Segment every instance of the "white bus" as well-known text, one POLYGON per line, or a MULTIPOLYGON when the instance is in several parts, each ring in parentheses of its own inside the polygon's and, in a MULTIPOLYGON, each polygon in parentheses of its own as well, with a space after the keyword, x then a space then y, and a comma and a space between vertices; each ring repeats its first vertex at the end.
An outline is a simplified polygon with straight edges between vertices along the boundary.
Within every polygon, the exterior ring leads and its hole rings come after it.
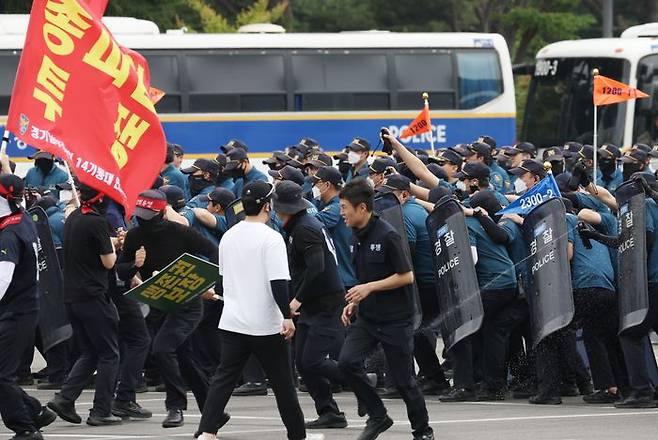
POLYGON ((607 38, 557 42, 546 46, 537 53, 534 72, 529 89, 521 138, 543 148, 562 144, 568 140, 591 144, 593 136, 592 70, 598 67, 600 74, 631 85, 649 94, 650 98, 634 100, 623 103, 599 107, 598 124, 598 144, 611 143, 619 147, 624 147, 639 142, 651 145, 658 142, 658 22, 632 27, 623 32, 620 38, 607 38))
MULTIPOLYGON (((160 32, 154 23, 130 18, 108 17, 104 21, 120 43, 141 53, 150 62, 152 85, 165 91, 167 95, 157 106, 168 140, 183 145, 190 157, 216 154, 217 147, 232 137, 240 138, 250 146, 250 152, 267 153, 295 143, 303 136, 314 137, 328 150, 340 150, 354 135, 364 136, 376 146, 380 127, 388 126, 395 135, 422 109, 421 92, 429 92, 432 111, 433 137, 437 148, 472 141, 480 135, 492 135, 502 146, 515 140, 515 96, 509 52, 505 39, 497 34, 457 33, 399 33, 374 31, 306 34, 297 33, 257 34, 194 34, 177 31, 160 32)), ((6 115, 14 77, 24 40, 28 16, 0 16, 0 115, 6 115)), ((406 140, 414 148, 428 148, 430 139, 428 133, 406 140)))

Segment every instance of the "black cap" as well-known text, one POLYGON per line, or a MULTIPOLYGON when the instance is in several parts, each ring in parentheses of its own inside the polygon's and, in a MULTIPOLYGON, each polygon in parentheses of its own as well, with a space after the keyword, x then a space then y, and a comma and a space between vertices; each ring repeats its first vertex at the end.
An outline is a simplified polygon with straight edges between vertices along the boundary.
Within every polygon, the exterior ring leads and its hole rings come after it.
POLYGON ((249 204, 262 205, 270 200, 274 192, 274 186, 268 182, 262 181, 253 181, 248 183, 244 186, 241 198, 243 204, 249 204))
POLYGON ((526 153, 535 158, 536 152, 536 147, 532 143, 528 142, 520 142, 515 144, 512 148, 508 150, 508 155, 513 155, 519 153, 526 153))
POLYGON ((468 149, 467 156, 470 156, 474 154, 477 154, 484 157, 491 156, 491 146, 483 142, 476 142, 470 145, 466 148, 468 149))
POLYGON ((337 160, 339 162, 343 162, 347 161, 347 153, 343 152, 339 153, 338 153, 333 156, 333 159, 337 160))
POLYGON ((380 174, 385 172, 387 168, 391 167, 396 168, 397 164, 394 159, 389 156, 384 156, 382 157, 377 157, 372 163, 369 167, 369 174, 380 174))
POLYGON ((612 144, 603 144, 598 150, 598 156, 603 159, 620 159, 621 155, 620 149, 616 146, 612 144))
POLYGON ((650 151, 648 153, 651 157, 658 158, 658 145, 654 145, 650 151))
POLYGON ((282 151, 278 150, 272 153, 272 156, 262 161, 262 163, 267 165, 270 164, 274 165, 275 164, 284 163, 288 160, 288 156, 282 151))
POLYGON ((399 174, 393 174, 388 176, 385 181, 382 187, 385 191, 387 189, 390 190, 410 190, 411 180, 407 177, 403 175, 399 174))
POLYGON ((564 159, 564 154, 563 156, 564 148, 555 146, 545 149, 542 156, 542 161, 560 161, 564 159))
POLYGON ((291 166, 298 168, 303 168, 303 162, 305 159, 305 154, 301 151, 296 148, 294 149, 289 149, 287 155, 286 163, 291 166))
POLYGON ((576 153, 576 157, 588 160, 593 160, 594 154, 594 150, 592 145, 583 145, 581 149, 576 153))
POLYGON ((226 209, 236 198, 233 192, 225 188, 221 187, 216 187, 213 191, 208 194, 208 199, 213 202, 220 205, 222 209, 226 209))
POLYGON ((567 158, 568 158, 582 149, 583 145, 580 143, 572 141, 571 141, 564 143, 563 150, 563 156, 567 158))
POLYGON ((241 149, 245 151, 249 151, 247 146, 243 141, 236 139, 231 139, 224 145, 219 148, 225 153, 228 153, 231 149, 237 148, 241 149))
POLYGON ((435 204, 444 197, 449 196, 453 194, 450 188, 440 185, 439 185, 429 190, 428 201, 435 204))
POLYGON ((278 170, 269 170, 268 174, 276 180, 289 181, 294 182, 302 186, 304 182, 304 176, 302 172, 297 168, 293 167, 289 165, 285 165, 285 166, 278 170))
POLYGON ((561 193, 567 193, 572 191, 569 187, 569 182, 571 178, 571 174, 569 172, 565 172, 555 176, 556 183, 561 193))
POLYGON ((457 152, 460 156, 464 157, 470 154, 469 150, 470 144, 457 144, 448 148, 451 150, 457 152))
POLYGON ((638 149, 648 153, 651 151, 651 147, 648 145, 644 143, 636 143, 630 148, 633 149, 638 149))
POLYGON ((493 137, 486 135, 482 135, 474 142, 484 143, 490 146, 492 148, 490 149, 495 149, 497 145, 496 141, 493 137))
POLYGON ((291 181, 283 181, 277 185, 274 193, 272 206, 274 210, 279 213, 294 215, 301 211, 306 210, 308 205, 303 197, 303 192, 301 186, 291 181))
POLYGON ((44 159, 55 160, 55 156, 52 154, 48 152, 44 151, 38 151, 33 155, 28 157, 28 159, 34 160, 39 159, 44 159))
POLYGON ((181 170, 182 173, 187 174, 192 174, 199 170, 210 173, 212 176, 217 177, 221 171, 219 163, 213 160, 205 159, 196 159, 192 166, 181 170))
POLYGON ((644 151, 640 149, 633 149, 627 152, 622 156, 621 160, 625 163, 636 163, 645 164, 648 158, 648 154, 644 151))
POLYGON ((20 203, 20 201, 23 197, 25 186, 24 181, 19 177, 13 174, 2 173, 4 174, 0 174, 0 195, 9 201, 12 200, 16 202, 16 203, 20 203))
POLYGON ((319 142, 312 138, 306 137, 303 138, 299 140, 298 146, 302 147, 302 146, 307 148, 308 149, 314 149, 319 150, 320 146, 319 142))
POLYGON ((165 209, 168 202, 165 194, 159 190, 147 190, 139 194, 136 203, 136 207, 134 211, 135 216, 144 220, 150 220, 165 209))
POLYGON ((359 152, 370 151, 370 147, 371 148, 370 144, 366 139, 358 137, 355 137, 347 146, 348 149, 352 151, 359 152))
POLYGON ((319 153, 311 156, 306 164, 307 165, 319 168, 323 166, 332 166, 333 162, 330 156, 324 153, 319 153))
POLYGON ((165 194, 167 202, 175 211, 177 211, 185 206, 185 195, 182 189, 177 186, 173 185, 164 185, 158 189, 165 194))
POLYGON ((226 154, 220 153, 216 156, 215 160, 219 165, 222 170, 226 165, 228 161, 226 154))
POLYGON ((438 178, 440 179, 447 180, 448 176, 445 170, 439 165, 435 163, 431 163, 427 165, 427 169, 434 175, 438 178))
POLYGON ((248 156, 247 151, 241 148, 236 147, 227 152, 226 155, 228 160, 225 167, 225 171, 229 171, 234 170, 238 166, 240 162, 248 160, 248 156))
POLYGON ((463 165, 462 170, 454 176, 461 180, 464 179, 478 179, 489 178, 491 172, 489 167, 483 163, 479 162, 468 162, 463 165))
POLYGON ((319 168, 315 175, 311 177, 311 178, 314 183, 320 181, 325 181, 329 182, 337 188, 341 187, 343 183, 342 176, 340 172, 336 168, 329 166, 325 166, 319 168))
POLYGON ((528 159, 523 161, 519 167, 513 168, 509 172, 517 176, 520 176, 528 172, 534 175, 541 177, 545 177, 547 173, 543 165, 535 160, 528 159))
POLYGON ((439 160, 443 160, 449 162, 454 165, 461 167, 463 160, 463 156, 453 149, 446 149, 438 152, 437 157, 439 160))

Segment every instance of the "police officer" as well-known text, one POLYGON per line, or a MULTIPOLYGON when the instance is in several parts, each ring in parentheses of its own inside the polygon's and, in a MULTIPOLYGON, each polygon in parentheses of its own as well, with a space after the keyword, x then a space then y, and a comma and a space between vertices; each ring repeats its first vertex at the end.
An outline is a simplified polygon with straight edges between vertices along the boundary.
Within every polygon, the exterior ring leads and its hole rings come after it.
POLYGON ((177 186, 183 190, 187 201, 190 198, 189 187, 189 182, 185 175, 181 172, 179 168, 174 165, 175 153, 175 144, 167 143, 167 150, 163 167, 160 173, 164 180, 165 184, 177 186))
POLYGON ((509 185, 509 179, 506 172, 499 166, 493 160, 491 147, 487 144, 483 142, 474 142, 473 144, 469 144, 466 151, 465 158, 466 163, 474 162, 483 164, 490 168, 490 175, 489 179, 495 190, 501 193, 505 191, 506 185, 509 185))
POLYGON ((349 289, 358 283, 352 262, 350 249, 352 241, 352 231, 345 223, 340 213, 340 206, 339 193, 343 183, 342 176, 336 168, 326 166, 320 168, 312 178, 314 183, 313 190, 318 211, 316 216, 326 227, 332 239, 337 255, 339 273, 344 286, 349 289))
POLYGON ((269 183, 258 181, 245 185, 242 198, 246 219, 236 225, 226 233, 219 247, 219 264, 223 282, 225 304, 219 326, 222 331, 222 360, 213 378, 206 407, 202 412, 198 431, 202 440, 215 439, 218 429, 228 421, 224 410, 243 367, 252 353, 258 358, 267 372, 275 394, 279 410, 290 440, 304 440, 318 437, 306 434, 303 416, 293 384, 287 341, 295 334, 295 327, 291 318, 288 293, 288 282, 290 277, 285 245, 281 236, 266 225, 270 218, 269 209, 274 187, 269 183))
MULTIPOLYGON (((135 212, 138 226, 129 230, 125 237, 119 268, 119 277, 128 283, 138 272, 143 280, 150 278, 155 271, 160 271, 183 254, 188 253, 204 257, 213 263, 217 263, 217 248, 208 240, 192 229, 165 219, 166 197, 162 192, 155 190, 147 190, 139 195, 135 212)), ((208 380, 192 352, 190 337, 199 324, 203 315, 202 297, 198 297, 176 310, 161 317, 163 321, 157 333, 153 338, 152 353, 158 363, 165 385, 167 395, 165 403, 168 414, 162 424, 164 428, 181 427, 184 423, 183 411, 187 409, 187 385, 191 388, 199 408, 203 410, 208 388, 208 380)), ((209 300, 213 298, 211 291, 204 293, 203 298, 209 300)), ((162 313, 152 309, 150 315, 153 319, 162 313)))
POLYGON ((192 207, 204 206, 207 199, 198 196, 204 196, 211 192, 215 187, 215 183, 220 173, 220 167, 218 162, 206 159, 197 159, 192 166, 181 170, 183 174, 188 175, 189 189, 192 199, 187 203, 192 207))
POLYGON ((347 154, 347 162, 351 165, 351 169, 346 179, 347 182, 356 177, 367 177, 369 169, 368 168, 368 158, 371 147, 369 142, 365 139, 360 137, 356 137, 346 146, 347 154))
POLYGON ((497 191, 491 188, 490 181, 491 169, 483 163, 477 162, 465 162, 462 169, 456 176, 459 180, 456 188, 461 191, 467 197, 463 202, 465 206, 469 205, 468 198, 480 191, 492 191, 501 205, 506 206, 508 202, 504 195, 497 191))
POLYGON ((81 207, 77 209, 67 218, 64 228, 64 291, 68 314, 81 355, 73 366, 59 393, 48 403, 48 407, 69 423, 81 424, 81 417, 76 413, 74 404, 96 370, 97 372, 94 403, 86 424, 96 426, 121 424, 121 419, 111 414, 111 405, 119 369, 118 316, 117 309, 109 297, 109 274, 116 261, 116 255, 105 214, 109 198, 102 193, 85 185, 80 185, 81 207))
POLYGON ((436 339, 429 328, 433 320, 437 318, 439 311, 438 300, 435 288, 434 266, 431 246, 426 224, 427 212, 410 194, 410 180, 406 177, 399 174, 393 174, 388 177, 378 192, 383 193, 392 192, 399 200, 402 210, 404 224, 411 253, 415 279, 418 289, 422 314, 421 330, 414 335, 414 356, 419 366, 419 373, 422 378, 422 390, 425 395, 432 394, 438 394, 449 387, 436 353, 436 339))
POLYGON ((269 170, 268 173, 272 178, 275 186, 279 183, 283 181, 291 181, 301 186, 304 185, 305 181, 304 175, 300 169, 293 167, 289 165, 285 165, 284 167, 278 170, 269 170))
POLYGON ((621 157, 621 153, 618 147, 612 144, 603 144, 598 150, 598 165, 600 172, 597 179, 597 185, 602 186, 612 193, 614 193, 617 188, 623 181, 623 175, 618 166, 618 162, 621 157))
POLYGON ((57 195, 56 185, 68 181, 68 176, 66 172, 55 164, 55 156, 44 151, 39 151, 33 157, 35 166, 29 169, 25 177, 25 183, 26 187, 44 187, 50 189, 54 195, 57 195))
POLYGON ((385 156, 383 157, 378 157, 370 164, 369 169, 369 180, 372 184, 375 189, 383 185, 387 175, 397 170, 397 164, 394 159, 389 156, 385 156))
POLYGON ((223 171, 232 176, 235 184, 233 191, 237 198, 240 198, 244 187, 247 183, 255 181, 267 181, 267 176, 260 171, 250 163, 246 150, 237 147, 227 152, 227 157, 228 161, 223 171))
POLYGON ((290 304, 291 315, 300 314, 297 324, 295 357, 298 370, 315 404, 319 418, 306 424, 306 429, 344 428, 348 424, 331 394, 331 382, 340 383, 342 379, 336 360, 331 359, 331 354, 339 352, 344 338, 340 318, 344 303, 344 287, 338 273, 336 252, 333 244, 323 224, 316 218, 307 213, 307 206, 302 196, 302 188, 294 182, 285 181, 277 185, 273 199, 273 209, 281 219, 286 233, 293 299, 290 304))
POLYGON ((339 367, 358 399, 367 411, 369 418, 358 440, 372 440, 392 426, 393 422, 377 393, 366 377, 364 369, 365 358, 380 342, 383 346, 395 384, 405 402, 413 434, 415 439, 430 440, 434 438, 423 395, 414 378, 413 363, 413 330, 414 300, 411 285, 414 281, 413 268, 402 247, 401 237, 390 224, 381 219, 373 212, 374 192, 364 179, 356 179, 345 185, 340 194, 341 212, 346 224, 354 230, 353 259, 359 284, 349 290, 346 296, 348 303, 343 312, 343 322, 349 329, 339 360, 339 367), (350 322, 359 312, 355 322, 350 322))
POLYGON ((23 212, 19 205, 23 197, 24 185, 21 179, 11 174, 0 174, 0 353, 0 413, 5 426, 17 434, 12 439, 21 440, 38 440, 43 439, 39 429, 52 423, 57 416, 42 406, 38 400, 26 394, 16 382, 16 374, 23 352, 32 345, 38 318, 37 267, 37 248, 38 238, 36 228, 30 217, 23 212))

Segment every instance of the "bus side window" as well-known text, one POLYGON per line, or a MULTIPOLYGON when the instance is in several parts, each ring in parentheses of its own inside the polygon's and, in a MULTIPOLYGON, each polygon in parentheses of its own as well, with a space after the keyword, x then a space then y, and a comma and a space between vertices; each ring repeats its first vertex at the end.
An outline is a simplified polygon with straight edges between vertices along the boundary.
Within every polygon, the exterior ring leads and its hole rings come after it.
POLYGON ((6 53, 0 52, 0 115, 7 115, 9 107, 10 100, 20 56, 20 52, 14 51, 17 53, 7 52, 6 53))
POLYGON ((472 109, 492 100, 503 93, 503 84, 501 68, 497 53, 491 50, 459 50, 457 54, 458 82, 459 86, 459 109, 472 109))
POLYGON ((149 64, 151 79, 151 85, 156 88, 165 91, 165 95, 156 105, 156 111, 159 113, 178 113, 182 111, 181 91, 180 80, 180 71, 177 58, 175 54, 162 54, 151 51, 141 51, 142 55, 146 58, 149 64))
POLYGON ((454 67, 451 54, 447 52, 436 53, 436 51, 421 53, 399 53, 394 56, 395 71, 397 82, 397 104, 393 108, 407 110, 419 108, 421 93, 426 92, 430 93, 431 107, 437 109, 455 109, 454 67))

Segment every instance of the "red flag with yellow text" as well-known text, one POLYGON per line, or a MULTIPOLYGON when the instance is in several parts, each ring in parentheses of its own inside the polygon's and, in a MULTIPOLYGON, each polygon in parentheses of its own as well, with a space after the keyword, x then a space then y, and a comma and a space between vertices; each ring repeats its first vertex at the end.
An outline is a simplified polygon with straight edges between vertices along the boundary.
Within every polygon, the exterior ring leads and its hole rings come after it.
POLYGON ((427 104, 423 109, 413 121, 409 124, 407 128, 403 130, 400 136, 402 138, 404 138, 431 131, 431 126, 430 113, 427 104))
POLYGON ((11 98, 7 126, 21 141, 65 159, 80 181, 106 194, 124 206, 128 214, 132 212, 138 193, 151 186, 162 166, 166 151, 165 136, 150 95, 150 76, 148 64, 141 55, 118 44, 100 19, 108 0, 34 0, 25 42, 11 98))
POLYGON ((632 99, 649 97, 649 95, 635 88, 607 77, 600 75, 595 75, 594 80, 593 100, 595 106, 599 106, 612 104, 626 101, 632 99))

